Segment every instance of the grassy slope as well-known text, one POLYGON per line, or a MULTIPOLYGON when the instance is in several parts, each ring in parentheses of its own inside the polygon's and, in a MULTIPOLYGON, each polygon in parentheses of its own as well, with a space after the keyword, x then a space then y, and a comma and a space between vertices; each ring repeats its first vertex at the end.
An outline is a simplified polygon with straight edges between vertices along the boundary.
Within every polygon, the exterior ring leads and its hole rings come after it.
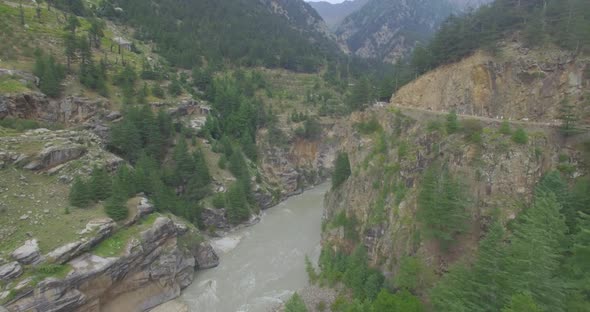
MULTIPOLYGON (((53 8, 49 12, 45 5, 41 6, 41 18, 37 19, 35 7, 30 2, 24 1, 25 27, 21 26, 18 2, 0 0, 0 40, 3 44, 0 50, 0 68, 16 69, 31 72, 34 65, 34 52, 38 48, 47 53, 53 54, 60 63, 65 64, 66 60, 63 43, 65 20, 63 12, 53 8)), ((116 25, 108 21, 105 36, 101 41, 101 49, 93 49, 93 57, 97 62, 105 58, 109 64, 108 79, 109 98, 116 109, 122 104, 122 93, 119 87, 113 83, 112 78, 122 68, 121 57, 117 52, 117 48, 111 49, 113 38, 119 36, 129 39, 133 39, 133 30, 121 25, 116 25)), ((125 61, 139 71, 144 61, 150 59, 157 63, 162 61, 159 56, 153 53, 150 46, 139 41, 133 40, 137 48, 141 53, 137 54, 129 51, 123 51, 125 61)), ((74 62, 70 74, 64 84, 64 95, 76 95, 92 98, 99 97, 97 93, 82 86, 77 79, 78 64, 74 62)), ((0 93, 18 92, 36 88, 33 86, 26 86, 14 79, 4 78, 0 82, 0 93)), ((87 19, 79 18, 81 26, 77 32, 79 36, 85 34, 91 25, 87 19)), ((154 82, 139 80, 136 85, 137 90, 146 82, 150 87, 154 82)), ((162 101, 150 96, 147 101, 162 101)), ((162 85, 167 85, 167 81, 162 81, 162 85)))

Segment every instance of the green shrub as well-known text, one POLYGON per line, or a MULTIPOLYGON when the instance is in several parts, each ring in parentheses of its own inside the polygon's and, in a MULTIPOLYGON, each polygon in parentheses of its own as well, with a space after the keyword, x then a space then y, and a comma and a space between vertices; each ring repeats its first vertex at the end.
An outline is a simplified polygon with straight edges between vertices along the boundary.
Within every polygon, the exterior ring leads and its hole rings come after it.
POLYGON ((70 189, 69 196, 68 198, 70 205, 80 208, 84 208, 91 204, 92 195, 88 183, 84 181, 80 178, 76 177, 70 189))
POLYGON ((334 172, 332 176, 332 188, 334 189, 338 187, 347 180, 351 173, 351 169, 349 159, 347 153, 339 153, 339 154, 335 162, 335 167, 334 172))
POLYGON ((304 301, 301 298, 297 293, 294 293, 290 299, 286 302, 285 307, 285 312, 307 312, 308 310, 305 305, 304 301))
POLYGON ((515 143, 519 144, 524 145, 528 143, 528 136, 524 129, 521 127, 520 127, 513 133, 512 138, 512 139, 515 143))
POLYGON ((509 135, 512 134, 511 126, 509 122, 505 120, 501 123, 499 130, 500 133, 505 135, 509 135))
POLYGON ((447 116, 446 121, 446 127, 447 133, 452 134, 458 131, 460 127, 459 120, 458 122, 458 117, 455 111, 451 111, 447 116))
POLYGON ((362 134, 366 135, 371 134, 382 129, 380 124, 375 116, 373 116, 369 121, 365 121, 355 124, 355 128, 362 134))
POLYGON ((462 125, 462 129, 465 136, 465 139, 470 142, 476 144, 480 144, 482 141, 483 126, 482 126, 480 121, 474 119, 471 119, 463 121, 462 125))

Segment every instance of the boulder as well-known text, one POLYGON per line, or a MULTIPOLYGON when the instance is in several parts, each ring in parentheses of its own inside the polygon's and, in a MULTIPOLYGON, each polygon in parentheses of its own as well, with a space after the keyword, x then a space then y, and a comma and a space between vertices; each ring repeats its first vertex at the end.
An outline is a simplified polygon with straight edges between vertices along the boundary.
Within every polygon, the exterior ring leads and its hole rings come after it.
POLYGON ((219 265, 219 258, 212 246, 208 243, 202 243, 192 250, 196 262, 197 268, 201 270, 215 267, 219 265))
POLYGON ((78 158, 85 154, 88 150, 83 145, 75 144, 70 145, 60 146, 53 146, 43 149, 40 153, 37 159, 32 163, 36 163, 35 167, 26 169, 37 170, 56 166, 58 165, 78 158))
POLYGON ((57 263, 62 264, 68 261, 74 257, 79 249, 80 245, 82 245, 83 241, 77 241, 59 247, 48 253, 45 257, 49 262, 57 263))
POLYGON ((13 251, 11 255, 14 259, 23 264, 34 264, 40 261, 40 250, 38 245, 38 241, 35 239, 31 239, 33 240, 28 240, 20 247, 13 251))
POLYGON ((213 227, 219 229, 230 229, 230 224, 226 217, 225 213, 225 209, 219 209, 203 208, 201 215, 202 221, 206 228, 213 227))
POLYGON ((116 111, 111 111, 111 112, 107 114, 106 119, 109 121, 113 121, 122 117, 122 114, 120 112, 116 111))
POLYGON ((4 265, 0 266, 0 280, 5 281, 15 278, 21 275, 23 271, 21 266, 18 262, 14 261, 4 265))
POLYGON ((142 217, 146 215, 151 214, 154 210, 154 206, 150 203, 148 199, 144 197, 143 196, 140 200, 140 202, 137 208, 139 216, 142 217))

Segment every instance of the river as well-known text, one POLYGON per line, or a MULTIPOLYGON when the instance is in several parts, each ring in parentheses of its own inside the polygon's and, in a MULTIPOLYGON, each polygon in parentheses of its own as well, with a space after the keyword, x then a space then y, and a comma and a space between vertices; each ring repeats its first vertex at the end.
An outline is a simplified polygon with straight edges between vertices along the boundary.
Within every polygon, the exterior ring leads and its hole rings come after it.
POLYGON ((197 272, 194 283, 182 292, 181 300, 194 312, 266 312, 290 297, 292 293, 306 286, 308 282, 304 261, 306 254, 315 264, 320 252, 321 219, 324 195, 330 185, 326 183, 287 200, 277 206, 265 211, 259 223, 253 226, 236 231, 223 238, 212 240, 212 245, 220 257, 220 265, 216 268, 197 272))

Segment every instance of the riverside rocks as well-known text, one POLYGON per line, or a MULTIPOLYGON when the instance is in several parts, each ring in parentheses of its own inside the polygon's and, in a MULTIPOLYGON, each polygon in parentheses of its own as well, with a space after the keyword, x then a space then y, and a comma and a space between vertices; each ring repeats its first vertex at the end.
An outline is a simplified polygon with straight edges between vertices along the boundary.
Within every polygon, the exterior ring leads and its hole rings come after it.
POLYGON ((201 243, 197 248, 193 250, 193 254, 195 258, 197 267, 202 270, 211 268, 215 267, 219 265, 219 258, 210 244, 206 243, 201 243))
MULTIPOLYGON (((32 290, 17 294, 16 299, 5 306, 12 312, 23 311, 128 311, 130 306, 136 311, 145 311, 178 296, 181 290, 191 283, 197 262, 190 250, 186 250, 177 245, 178 228, 174 221, 166 217, 158 217, 150 227, 128 242, 121 256, 117 257, 103 257, 90 253, 85 253, 66 263, 72 268, 64 279, 48 278, 42 281, 32 290)), ((205 243, 198 246, 189 246, 189 249, 203 250, 205 243)), ((211 259, 217 259, 217 255, 202 252, 211 259)), ((80 248, 73 245, 64 249, 73 250, 80 248)), ((96 228, 96 225, 90 225, 86 228, 96 228)))

